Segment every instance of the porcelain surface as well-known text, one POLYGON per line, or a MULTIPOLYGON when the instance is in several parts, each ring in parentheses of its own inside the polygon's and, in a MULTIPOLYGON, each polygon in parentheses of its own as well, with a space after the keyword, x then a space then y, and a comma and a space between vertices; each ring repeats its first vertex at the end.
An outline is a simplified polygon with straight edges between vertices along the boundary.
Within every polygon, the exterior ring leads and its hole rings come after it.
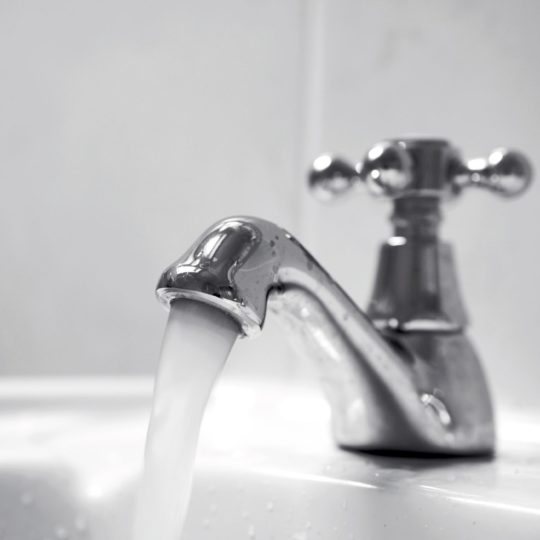
MULTIPOLYGON (((332 540, 389 539, 540 538, 540 424, 533 415, 499 415, 499 451, 494 459, 434 459, 357 454, 337 449, 329 432, 329 409, 318 389, 273 383, 225 381, 215 389, 202 429, 191 505, 184 539, 332 540)), ((47 540, 62 539, 129 540, 137 482, 141 469, 146 426, 151 402, 152 382, 148 378, 91 379, 5 379, 0 382, 0 533, 1 539, 47 540)))

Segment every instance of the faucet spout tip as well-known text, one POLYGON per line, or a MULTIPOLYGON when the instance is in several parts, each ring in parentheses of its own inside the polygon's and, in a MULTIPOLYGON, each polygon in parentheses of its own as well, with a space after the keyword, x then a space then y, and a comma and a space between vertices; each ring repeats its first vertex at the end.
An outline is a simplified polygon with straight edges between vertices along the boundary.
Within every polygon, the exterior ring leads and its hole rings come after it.
POLYGON ((251 278, 246 285, 246 279, 238 279, 249 271, 252 277, 260 275, 254 264, 245 264, 255 258, 261 241, 261 232, 254 224, 254 218, 236 217, 222 220, 208 229, 183 256, 166 268, 160 277, 156 289, 156 297, 168 309, 176 299, 185 298, 199 301, 215 307, 228 314, 239 323, 244 336, 252 337, 261 331, 266 311, 266 287, 263 279, 259 278, 254 283, 251 278))

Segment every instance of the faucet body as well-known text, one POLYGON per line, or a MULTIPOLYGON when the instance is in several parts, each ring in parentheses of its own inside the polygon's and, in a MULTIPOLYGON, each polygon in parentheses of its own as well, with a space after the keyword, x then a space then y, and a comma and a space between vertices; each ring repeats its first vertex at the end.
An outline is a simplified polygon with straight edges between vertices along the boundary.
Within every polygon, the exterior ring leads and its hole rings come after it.
POLYGON ((372 451, 465 455, 490 454, 495 446, 493 410, 485 377, 478 358, 466 333, 467 320, 459 293, 450 246, 438 239, 443 177, 456 169, 456 154, 445 141, 411 140, 391 149, 390 166, 376 162, 379 172, 371 178, 378 180, 398 171, 407 171, 408 177, 396 196, 396 174, 390 175, 394 182, 394 233, 382 247, 374 294, 365 314, 313 257, 291 234, 270 222, 250 217, 234 217, 222 220, 208 229, 183 256, 164 271, 157 285, 157 297, 167 306, 177 298, 187 298, 207 303, 227 313, 236 320, 245 336, 254 336, 262 329, 268 310, 277 315, 286 333, 319 365, 323 385, 331 405, 333 431, 337 443, 343 447, 372 451), (407 150, 410 161, 403 160, 403 149, 407 150))

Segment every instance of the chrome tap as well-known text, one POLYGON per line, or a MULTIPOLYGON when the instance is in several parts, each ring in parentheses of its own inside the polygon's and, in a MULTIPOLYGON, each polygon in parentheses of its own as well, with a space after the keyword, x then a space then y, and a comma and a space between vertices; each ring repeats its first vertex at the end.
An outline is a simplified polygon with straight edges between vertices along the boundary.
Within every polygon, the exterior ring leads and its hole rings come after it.
POLYGON ((317 159, 310 174, 310 186, 324 198, 338 195, 359 184, 367 184, 371 192, 393 199, 393 234, 382 247, 374 294, 365 314, 302 245, 290 233, 269 222, 253 217, 231 217, 212 225, 183 256, 164 271, 157 285, 157 296, 165 306, 180 298, 194 299, 216 307, 236 320, 244 336, 254 336, 262 329, 268 309, 279 316, 285 330, 318 363, 331 408, 334 435, 339 446, 372 451, 409 452, 455 455, 490 454, 494 449, 495 434, 492 403, 482 367, 466 333, 467 322, 456 279, 450 246, 438 239, 441 201, 459 196, 469 186, 483 187, 509 198, 524 192, 532 179, 532 169, 526 158, 518 152, 497 149, 487 160, 462 161, 456 149, 444 140, 402 139, 376 144, 356 166, 326 155, 317 159))

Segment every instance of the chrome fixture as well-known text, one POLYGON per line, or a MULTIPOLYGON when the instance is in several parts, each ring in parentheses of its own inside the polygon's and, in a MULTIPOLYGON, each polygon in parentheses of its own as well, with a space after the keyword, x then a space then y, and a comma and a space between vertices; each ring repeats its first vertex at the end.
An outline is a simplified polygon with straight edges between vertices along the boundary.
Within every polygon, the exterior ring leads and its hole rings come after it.
POLYGON ((165 270, 157 286, 157 296, 165 306, 180 298, 197 299, 228 313, 237 321, 244 336, 253 336, 262 329, 268 308, 278 314, 290 336, 303 345, 310 356, 318 362, 332 411, 334 438, 343 447, 373 451, 412 452, 457 455, 490 454, 494 449, 494 424, 492 404, 481 364, 466 334, 467 319, 459 293, 450 246, 439 240, 440 202, 457 196, 470 186, 482 187, 509 198, 524 192, 531 180, 532 170, 526 158, 518 152, 498 149, 485 160, 462 161, 456 149, 444 140, 410 138, 382 142, 371 149, 362 163, 352 166, 339 159, 323 155, 314 162, 309 185, 324 198, 335 196, 363 182, 373 193, 393 199, 393 234, 382 247, 373 297, 365 315, 313 257, 292 235, 270 222, 250 217, 234 217, 222 220, 208 229, 180 259, 165 270))

